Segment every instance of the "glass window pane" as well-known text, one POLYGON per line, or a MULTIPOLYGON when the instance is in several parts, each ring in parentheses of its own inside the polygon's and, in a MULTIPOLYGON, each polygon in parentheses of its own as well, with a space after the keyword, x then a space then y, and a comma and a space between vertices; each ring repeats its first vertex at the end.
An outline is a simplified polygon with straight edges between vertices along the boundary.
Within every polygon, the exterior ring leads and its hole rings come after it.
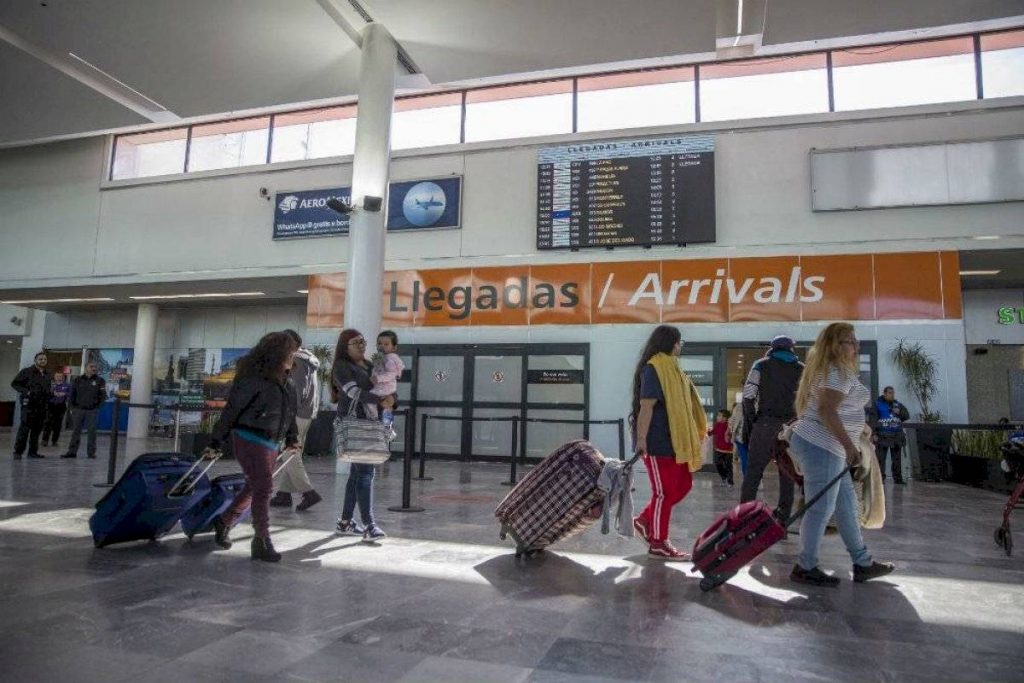
POLYGON ((355 105, 344 106, 275 115, 271 162, 291 161, 350 155, 354 153, 356 117, 357 109, 355 105))
POLYGON ((266 163, 269 128, 269 116, 193 126, 188 167, 189 172, 236 167, 266 163))
POLYGON ((114 180, 155 176, 180 173, 184 173, 187 133, 187 127, 157 131, 117 137, 111 177, 114 180))
POLYGON ((991 98, 1024 95, 1024 31, 1014 31, 981 36, 983 86, 984 98, 991 98))
POLYGON ((579 79, 577 87, 577 131, 609 130, 635 127, 693 123, 695 119, 693 71, 692 66, 654 71, 622 73, 579 79))
POLYGON ((572 129, 572 80, 564 80, 476 90, 467 92, 466 121, 466 142, 516 138, 565 133, 570 133, 572 129))
POLYGON ((817 54, 739 61, 702 65, 700 73, 701 121, 711 121, 828 112, 828 100, 826 55, 817 54))
POLYGON ((448 93, 440 95, 400 99, 396 101, 391 130, 391 149, 418 148, 459 143, 461 123, 461 93, 448 93))
POLYGON ((877 46, 833 51, 833 73, 835 108, 840 111, 971 100, 976 98, 976 89, 972 39, 967 37, 900 45, 877 46))
MULTIPOLYGON (((564 444, 571 440, 583 438, 584 434, 583 425, 577 424, 547 423, 526 423, 526 458, 544 458, 564 444)), ((583 411, 547 410, 531 409, 527 412, 529 418, 579 421, 583 419, 583 411)), ((612 429, 602 431, 599 439, 597 433, 592 433, 591 437, 602 450, 606 457, 617 457, 617 437, 612 429), (609 444, 616 444, 614 448, 610 448, 609 444)))

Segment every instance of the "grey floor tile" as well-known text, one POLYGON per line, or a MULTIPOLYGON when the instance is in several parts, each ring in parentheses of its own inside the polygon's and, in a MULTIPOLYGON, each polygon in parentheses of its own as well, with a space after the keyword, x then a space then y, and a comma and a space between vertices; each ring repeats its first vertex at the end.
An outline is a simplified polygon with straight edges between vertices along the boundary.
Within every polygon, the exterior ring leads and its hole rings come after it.
POLYGON ((524 683, 532 671, 519 667, 455 659, 444 657, 427 657, 399 679, 399 683, 438 683, 442 681, 449 683, 524 683))
POLYGON ((293 636, 267 631, 243 630, 186 654, 180 661, 221 669, 267 675, 275 674, 322 649, 326 643, 322 640, 311 636, 293 636))
POLYGON ((572 673, 627 679, 647 679, 653 671, 658 658, 662 656, 662 652, 656 648, 622 644, 604 643, 573 638, 558 638, 536 668, 572 673))

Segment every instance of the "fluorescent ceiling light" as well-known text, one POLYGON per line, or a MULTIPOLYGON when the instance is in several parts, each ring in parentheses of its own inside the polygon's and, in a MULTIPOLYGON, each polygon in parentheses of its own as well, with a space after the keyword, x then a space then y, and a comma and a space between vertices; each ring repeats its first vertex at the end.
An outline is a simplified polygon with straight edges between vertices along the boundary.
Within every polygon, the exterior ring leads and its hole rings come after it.
POLYGON ((981 236, 974 236, 973 239, 976 240, 997 240, 1002 237, 998 235, 983 235, 981 236))
POLYGON ((1000 274, 1001 270, 963 270, 958 272, 960 276, 979 276, 996 275, 1000 274))
POLYGON ((304 294, 308 294, 310 290, 306 289, 299 289, 301 290, 297 290, 296 289, 297 293, 304 294))
POLYGON ((45 299, 23 300, 12 300, 0 301, 0 303, 13 305, 30 304, 57 303, 75 303, 98 302, 112 302, 116 299, 104 297, 96 298, 65 298, 45 299))
POLYGON ((235 293, 211 293, 189 294, 158 295, 130 296, 130 299, 139 301, 146 300, 190 299, 217 298, 249 297, 264 296, 264 292, 237 292, 235 293))

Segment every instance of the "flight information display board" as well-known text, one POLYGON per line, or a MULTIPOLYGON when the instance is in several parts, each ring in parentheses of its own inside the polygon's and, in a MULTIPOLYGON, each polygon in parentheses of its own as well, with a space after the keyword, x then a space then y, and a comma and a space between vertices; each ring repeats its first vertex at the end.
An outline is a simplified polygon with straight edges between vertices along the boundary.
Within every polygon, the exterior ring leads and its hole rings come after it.
POLYGON ((582 143, 541 149, 538 153, 538 249, 581 248, 699 243, 715 242, 714 138, 708 134, 681 137, 582 143))

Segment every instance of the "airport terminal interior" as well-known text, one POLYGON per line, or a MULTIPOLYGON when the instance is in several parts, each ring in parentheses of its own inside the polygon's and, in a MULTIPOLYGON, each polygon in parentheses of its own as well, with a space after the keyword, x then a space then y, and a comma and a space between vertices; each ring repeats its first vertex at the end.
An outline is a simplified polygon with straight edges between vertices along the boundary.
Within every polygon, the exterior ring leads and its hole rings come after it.
POLYGON ((0 682, 417 682, 805 681, 1024 681, 1024 197, 1024 1, 900 0, 872 4, 830 0, 526 0, 0 0, 0 682))

